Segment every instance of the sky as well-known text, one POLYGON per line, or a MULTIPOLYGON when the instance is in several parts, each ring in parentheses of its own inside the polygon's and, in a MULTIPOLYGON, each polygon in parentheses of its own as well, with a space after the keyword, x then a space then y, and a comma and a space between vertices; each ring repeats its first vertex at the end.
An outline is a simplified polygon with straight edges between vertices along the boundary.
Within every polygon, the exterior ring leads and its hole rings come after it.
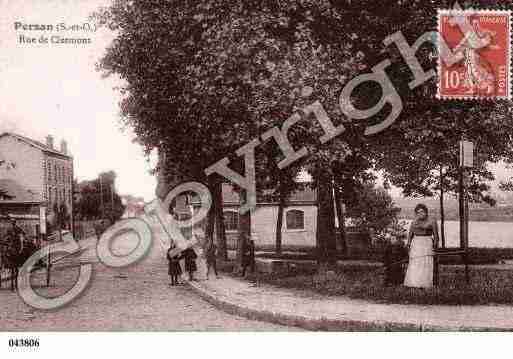
POLYGON ((119 193, 142 196, 148 201, 154 198, 156 179, 148 173, 155 160, 153 155, 152 163, 148 163, 139 145, 132 142, 134 135, 129 129, 123 132, 119 119, 119 95, 113 88, 121 84, 117 78, 102 79, 101 73, 95 71, 95 66, 114 37, 108 30, 89 32, 83 30, 62 32, 15 30, 15 21, 27 24, 82 24, 88 21, 89 14, 98 8, 109 4, 110 0, 0 0, 0 132, 8 130, 45 142, 45 136, 51 133, 57 146, 63 138, 68 141, 68 147, 74 156, 75 174, 79 180, 95 178, 101 171, 114 170, 118 175, 116 186, 119 193), (67 37, 90 38, 91 44, 19 44, 19 35, 38 39, 43 35, 49 38, 56 35, 67 37))
MULTIPOLYGON (((106 29, 96 32, 76 31, 60 32, 15 30, 15 23, 56 25, 62 23, 69 25, 86 23, 90 14, 101 6, 109 5, 110 0, 0 0, 0 132, 8 130, 42 141, 49 134, 54 135, 56 145, 63 139, 68 140, 68 146, 74 157, 76 177, 80 180, 95 178, 101 171, 114 170, 118 174, 117 187, 119 193, 143 196, 147 202, 154 198, 156 179, 148 173, 155 163, 155 155, 148 163, 139 145, 132 142, 134 135, 129 129, 122 131, 119 119, 119 94, 113 88, 121 84, 116 78, 103 79, 100 73, 95 70, 95 64, 102 56, 115 35, 106 29), (68 37, 91 38, 91 44, 23 44, 19 42, 19 35, 38 38, 42 35, 49 37, 57 35, 68 37)), ((503 165, 493 165, 493 169, 499 181, 504 180, 513 175, 513 170, 506 170, 503 165)), ((392 194, 398 197, 402 191, 393 188, 392 194)))

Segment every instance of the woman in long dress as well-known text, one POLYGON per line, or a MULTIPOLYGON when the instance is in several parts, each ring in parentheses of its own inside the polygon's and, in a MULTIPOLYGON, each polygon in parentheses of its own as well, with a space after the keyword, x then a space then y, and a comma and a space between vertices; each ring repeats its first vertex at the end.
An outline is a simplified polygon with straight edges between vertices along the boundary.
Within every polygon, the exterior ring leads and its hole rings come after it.
POLYGON ((432 288, 433 282, 434 248, 438 247, 438 230, 436 220, 431 220, 428 216, 428 210, 425 205, 420 204, 415 207, 416 218, 411 224, 408 236, 409 261, 405 278, 404 285, 408 287, 425 288, 432 288))

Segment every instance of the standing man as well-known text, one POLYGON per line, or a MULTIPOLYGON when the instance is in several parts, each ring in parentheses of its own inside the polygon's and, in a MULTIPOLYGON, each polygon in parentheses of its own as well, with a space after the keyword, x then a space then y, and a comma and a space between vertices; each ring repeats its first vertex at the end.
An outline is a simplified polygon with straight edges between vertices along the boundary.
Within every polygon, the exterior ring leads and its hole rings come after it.
POLYGON ((19 262, 21 262, 23 247, 23 239, 25 235, 24 231, 18 226, 15 219, 9 216, 8 218, 11 223, 11 227, 7 233, 8 244, 7 255, 6 257, 11 274, 11 290, 17 289, 18 285, 17 278, 18 280, 18 268, 24 264, 19 262))
POLYGON ((17 224, 16 219, 8 215, 8 218, 11 224, 11 227, 6 234, 10 244, 11 243, 17 250, 19 254, 23 249, 23 238, 25 237, 25 233, 17 224))

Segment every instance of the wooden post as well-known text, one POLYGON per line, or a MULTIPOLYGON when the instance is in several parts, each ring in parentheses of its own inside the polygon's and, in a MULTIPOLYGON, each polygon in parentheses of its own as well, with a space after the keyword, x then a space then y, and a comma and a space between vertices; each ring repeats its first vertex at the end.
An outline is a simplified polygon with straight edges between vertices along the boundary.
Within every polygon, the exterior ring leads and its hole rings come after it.
POLYGON ((459 193, 458 197, 459 203, 459 225, 460 249, 464 250, 465 246, 465 239, 464 235, 465 229, 465 220, 464 189, 464 183, 463 185, 464 177, 464 172, 463 167, 460 166, 459 171, 459 193))

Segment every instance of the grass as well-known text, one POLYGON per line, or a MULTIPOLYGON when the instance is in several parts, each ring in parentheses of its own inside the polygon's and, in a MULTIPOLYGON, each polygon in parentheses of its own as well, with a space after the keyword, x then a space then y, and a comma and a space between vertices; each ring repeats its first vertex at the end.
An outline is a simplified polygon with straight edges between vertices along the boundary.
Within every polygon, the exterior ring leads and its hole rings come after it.
POLYGON ((383 285, 383 270, 368 266, 346 266, 338 269, 333 276, 319 275, 312 271, 290 272, 286 274, 266 274, 260 273, 250 276, 248 280, 284 288, 297 289, 316 294, 320 294, 328 296, 345 296, 355 299, 363 299, 381 303, 436 305, 473 305, 496 304, 513 304, 513 272, 505 270, 471 269, 471 284, 467 286, 463 269, 454 267, 441 267, 440 284, 437 288, 427 289, 408 288, 403 286, 387 287, 383 285))

